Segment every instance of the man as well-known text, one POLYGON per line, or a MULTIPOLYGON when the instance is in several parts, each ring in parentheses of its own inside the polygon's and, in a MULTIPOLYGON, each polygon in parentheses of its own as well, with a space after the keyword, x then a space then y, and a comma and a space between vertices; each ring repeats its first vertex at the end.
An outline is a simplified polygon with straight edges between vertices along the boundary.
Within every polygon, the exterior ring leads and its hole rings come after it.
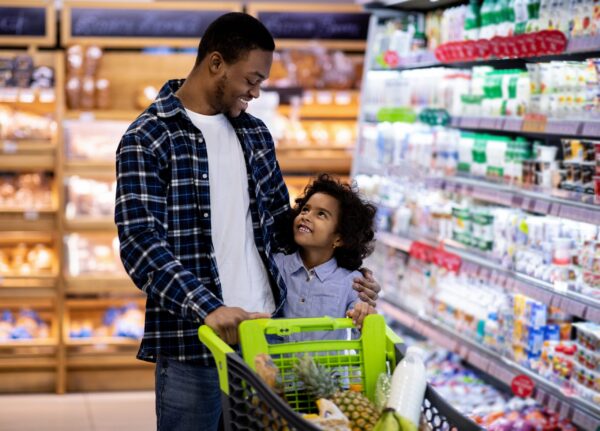
MULTIPOLYGON (((118 228, 123 263, 134 284, 147 294, 144 337, 138 354, 139 359, 156 362, 156 400, 157 428, 167 430, 216 429, 221 411, 217 371, 209 351, 198 341, 197 328, 202 323, 209 325, 229 344, 237 343, 237 327, 242 320, 280 314, 286 295, 286 288, 272 257, 280 244, 290 209, 289 198, 276 158, 271 136, 262 122, 244 112, 252 99, 259 97, 260 84, 269 77, 275 43, 267 29, 255 18, 241 13, 230 13, 220 17, 208 27, 200 43, 195 66, 185 80, 171 80, 164 85, 155 102, 132 123, 120 142, 117 152, 117 188, 115 220, 118 228)), ((355 286, 365 300, 376 298, 379 287, 368 275, 368 279, 360 279, 355 286)))

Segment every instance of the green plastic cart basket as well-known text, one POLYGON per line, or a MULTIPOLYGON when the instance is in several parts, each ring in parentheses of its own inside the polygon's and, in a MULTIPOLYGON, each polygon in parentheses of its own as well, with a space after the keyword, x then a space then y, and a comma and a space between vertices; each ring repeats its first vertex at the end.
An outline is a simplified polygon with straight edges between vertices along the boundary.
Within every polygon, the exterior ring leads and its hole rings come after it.
MULTIPOLYGON (((301 332, 316 331, 328 331, 353 328, 351 319, 342 318, 262 319, 243 321, 239 328, 240 341, 243 358, 217 336, 211 328, 205 325, 198 329, 200 340, 211 350, 217 365, 222 396, 223 417, 225 430, 283 430, 318 431, 318 427, 301 417, 302 413, 315 413, 316 405, 302 389, 302 384, 297 382, 293 367, 299 355, 307 353, 313 356, 315 361, 332 370, 336 370, 344 385, 360 384, 368 398, 373 399, 377 378, 381 372, 391 372, 402 356, 402 343, 400 338, 386 326, 382 315, 368 315, 364 321, 360 338, 349 340, 334 340, 268 343, 268 336, 274 335, 284 337, 301 332), (268 353, 279 368, 285 393, 285 400, 271 390, 255 372, 254 358, 261 353, 268 353)), ((433 431, 481 431, 480 427, 453 408, 428 385, 423 406, 424 416, 433 431)))

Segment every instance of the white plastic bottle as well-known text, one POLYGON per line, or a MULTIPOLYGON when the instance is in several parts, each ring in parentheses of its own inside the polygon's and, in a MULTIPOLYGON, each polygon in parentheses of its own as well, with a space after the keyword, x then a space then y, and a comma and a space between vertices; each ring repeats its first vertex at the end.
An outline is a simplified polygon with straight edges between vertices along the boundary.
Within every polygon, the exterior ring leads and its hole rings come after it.
POLYGON ((405 357, 399 362, 392 376, 391 389, 390 395, 388 400, 387 407, 394 409, 398 415, 408 420, 417 427, 419 423, 422 405, 426 388, 426 372, 423 359, 424 357, 423 351, 417 347, 412 346, 407 349, 405 357))

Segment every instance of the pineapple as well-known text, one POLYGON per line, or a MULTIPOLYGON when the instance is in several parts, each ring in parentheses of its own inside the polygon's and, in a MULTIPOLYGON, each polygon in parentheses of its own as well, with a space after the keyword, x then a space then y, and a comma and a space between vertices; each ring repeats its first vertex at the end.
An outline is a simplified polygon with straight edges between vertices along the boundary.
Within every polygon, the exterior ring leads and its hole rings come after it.
POLYGON ((308 355, 303 355, 295 365, 295 370, 300 380, 304 383, 306 391, 316 400, 323 398, 329 399, 334 402, 350 421, 352 431, 367 431, 372 429, 376 423, 380 415, 377 409, 365 395, 360 392, 352 390, 343 391, 339 389, 338 378, 335 373, 316 363, 313 358, 308 355))

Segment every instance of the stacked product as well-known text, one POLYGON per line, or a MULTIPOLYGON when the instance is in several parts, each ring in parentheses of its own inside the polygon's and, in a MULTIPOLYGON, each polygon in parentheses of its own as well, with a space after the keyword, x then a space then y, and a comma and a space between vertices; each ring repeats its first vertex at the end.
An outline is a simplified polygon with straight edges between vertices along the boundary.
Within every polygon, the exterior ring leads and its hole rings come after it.
POLYGON ((22 309, 16 314, 9 310, 3 310, 0 316, 0 343, 18 340, 47 339, 50 335, 48 323, 42 319, 36 311, 29 309, 22 309))
POLYGON ((74 338, 107 337, 121 337, 137 339, 141 339, 143 335, 144 317, 143 311, 135 304, 129 304, 122 307, 111 307, 106 310, 100 321, 97 325, 90 319, 77 320, 70 323, 69 332, 69 337, 74 338))

